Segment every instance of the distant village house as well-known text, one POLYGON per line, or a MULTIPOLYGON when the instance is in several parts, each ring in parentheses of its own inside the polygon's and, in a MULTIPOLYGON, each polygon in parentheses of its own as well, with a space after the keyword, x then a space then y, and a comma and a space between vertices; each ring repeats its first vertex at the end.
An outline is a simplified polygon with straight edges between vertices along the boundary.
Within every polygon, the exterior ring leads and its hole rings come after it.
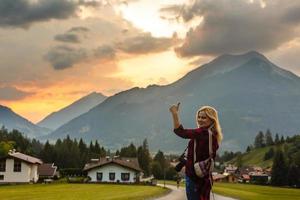
POLYGON ((102 182, 123 183, 132 183, 139 182, 140 180, 141 173, 142 171, 139 165, 137 158, 123 158, 117 157, 111 158, 107 157, 103 157, 99 159, 92 159, 91 162, 86 164, 83 170, 87 172, 87 176, 90 177, 90 182, 102 182))

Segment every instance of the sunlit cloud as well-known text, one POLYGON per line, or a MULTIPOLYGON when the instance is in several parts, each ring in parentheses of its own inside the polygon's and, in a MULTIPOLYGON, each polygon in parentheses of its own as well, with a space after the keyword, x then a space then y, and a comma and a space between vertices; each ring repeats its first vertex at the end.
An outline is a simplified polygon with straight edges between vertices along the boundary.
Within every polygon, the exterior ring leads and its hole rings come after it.
POLYGON ((192 4, 188 3, 181 5, 172 5, 161 10, 165 13, 169 12, 170 16, 175 16, 181 19, 187 23, 198 17, 203 19, 196 27, 189 29, 186 35, 184 43, 176 50, 179 56, 185 57, 203 55, 219 55, 225 53, 234 53, 245 52, 251 50, 266 52, 276 48, 297 36, 300 33, 295 31, 296 26, 300 24, 299 8, 299 2, 288 1, 283 4, 279 0, 271 1, 253 1, 249 3, 249 1, 221 0, 214 1, 204 0, 195 0, 192 4))
POLYGON ((33 93, 20 90, 14 87, 0 87, 0 100, 7 101, 11 101, 20 100, 32 95, 33 95, 33 93))

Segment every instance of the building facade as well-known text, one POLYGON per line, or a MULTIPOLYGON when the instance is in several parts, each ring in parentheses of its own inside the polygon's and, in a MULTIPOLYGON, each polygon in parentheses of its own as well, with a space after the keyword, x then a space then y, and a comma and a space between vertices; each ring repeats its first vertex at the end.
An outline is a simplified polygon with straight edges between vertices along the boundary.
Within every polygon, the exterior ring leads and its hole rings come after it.
POLYGON ((38 166, 43 163, 40 159, 36 158, 17 152, 11 152, 13 151, 9 152, 7 156, 0 159, 0 183, 22 183, 37 182, 39 178, 38 171, 38 166))
POLYGON ((127 183, 132 183, 139 182, 141 171, 142 171, 139 166, 136 158, 100 158, 99 160, 95 160, 85 165, 84 171, 88 172, 87 173, 87 176, 90 177, 90 182, 100 182, 127 183))

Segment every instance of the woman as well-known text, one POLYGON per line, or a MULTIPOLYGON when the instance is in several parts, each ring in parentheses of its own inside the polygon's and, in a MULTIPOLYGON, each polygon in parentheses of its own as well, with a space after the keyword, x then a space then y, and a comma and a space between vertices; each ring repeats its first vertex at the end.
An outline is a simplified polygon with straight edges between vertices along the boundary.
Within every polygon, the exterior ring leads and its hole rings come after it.
POLYGON ((213 159, 215 158, 217 149, 218 149, 223 137, 220 125, 218 118, 218 113, 213 107, 207 106, 202 107, 197 111, 196 116, 196 122, 199 128, 193 129, 186 129, 181 125, 178 114, 180 102, 176 105, 172 105, 169 110, 172 114, 174 126, 174 130, 175 134, 181 137, 186 139, 190 139, 188 144, 187 161, 185 165, 186 169, 186 193, 188 200, 209 200, 212 182, 211 174, 200 178, 195 174, 194 163, 205 160, 209 157, 209 133, 208 129, 210 129, 213 134, 212 141, 213 159), (196 140, 196 161, 194 161, 194 140, 196 140))

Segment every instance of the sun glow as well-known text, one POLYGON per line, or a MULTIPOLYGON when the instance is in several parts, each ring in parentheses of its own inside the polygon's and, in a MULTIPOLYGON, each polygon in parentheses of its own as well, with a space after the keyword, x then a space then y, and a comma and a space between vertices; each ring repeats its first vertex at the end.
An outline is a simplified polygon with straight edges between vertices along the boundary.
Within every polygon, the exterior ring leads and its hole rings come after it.
POLYGON ((170 50, 162 53, 143 55, 136 57, 123 60, 120 60, 118 64, 119 68, 119 72, 114 74, 113 76, 118 77, 123 77, 132 80, 137 86, 144 87, 148 86, 150 84, 165 84, 170 83, 176 80, 186 73, 188 66, 188 60, 184 60, 180 59, 175 55, 174 51, 170 50))
POLYGON ((160 3, 153 3, 153 1, 147 0, 143 0, 141 1, 133 2, 127 5, 123 5, 118 9, 123 17, 134 24, 134 26, 141 28, 144 32, 149 32, 155 37, 170 37, 176 32, 180 38, 184 37, 185 33, 186 33, 187 27, 183 24, 175 22, 171 22, 162 19, 160 14, 159 9, 164 6, 172 3, 180 3, 180 1, 160 1, 160 3))

